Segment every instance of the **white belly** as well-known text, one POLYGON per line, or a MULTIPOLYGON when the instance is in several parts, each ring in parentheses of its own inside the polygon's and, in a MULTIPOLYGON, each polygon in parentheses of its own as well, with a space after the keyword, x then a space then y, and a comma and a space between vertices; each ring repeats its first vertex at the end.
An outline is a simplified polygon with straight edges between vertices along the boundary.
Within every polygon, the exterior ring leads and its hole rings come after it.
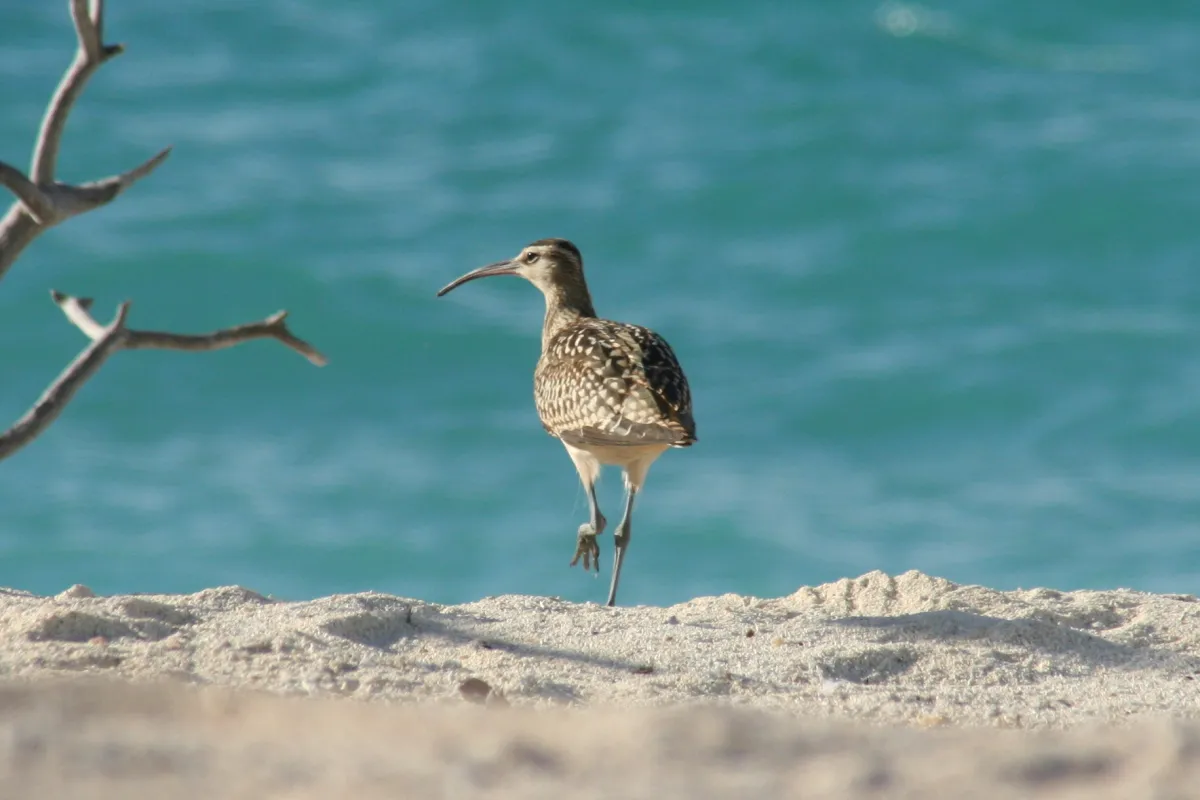
POLYGON ((639 490, 651 465, 670 446, 663 444, 628 446, 590 446, 585 449, 564 443, 584 482, 593 482, 599 476, 601 465, 621 467, 625 472, 626 482, 639 490))

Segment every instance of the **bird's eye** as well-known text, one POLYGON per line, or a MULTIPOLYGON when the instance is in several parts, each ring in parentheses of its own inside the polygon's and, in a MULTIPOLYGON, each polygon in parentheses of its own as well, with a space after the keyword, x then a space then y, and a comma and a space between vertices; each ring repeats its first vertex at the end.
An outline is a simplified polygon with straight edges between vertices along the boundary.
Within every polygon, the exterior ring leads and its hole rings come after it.
POLYGON ((524 259, 526 262, 531 264, 537 261, 539 257, 539 253, 535 251, 530 251, 525 254, 524 259))

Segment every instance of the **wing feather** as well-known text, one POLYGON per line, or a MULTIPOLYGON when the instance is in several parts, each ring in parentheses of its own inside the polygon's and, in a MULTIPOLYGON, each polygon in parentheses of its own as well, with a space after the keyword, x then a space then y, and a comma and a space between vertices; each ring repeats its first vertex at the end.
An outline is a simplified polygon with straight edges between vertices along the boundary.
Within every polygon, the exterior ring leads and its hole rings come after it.
POLYGON ((575 445, 630 446, 657 444, 684 447, 696 441, 689 384, 672 349, 661 336, 644 327, 592 319, 583 321, 561 332, 549 343, 535 373, 535 400, 542 425, 549 433, 575 445))

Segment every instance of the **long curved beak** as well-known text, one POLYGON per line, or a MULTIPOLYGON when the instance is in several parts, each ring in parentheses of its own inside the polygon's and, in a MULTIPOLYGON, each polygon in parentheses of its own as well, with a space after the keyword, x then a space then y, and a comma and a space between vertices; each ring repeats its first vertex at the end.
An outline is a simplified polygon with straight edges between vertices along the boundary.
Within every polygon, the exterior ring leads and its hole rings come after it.
POLYGON ((510 259, 487 265, 474 270, 456 279, 438 291, 436 296, 440 297, 463 284, 480 278, 503 275, 517 275, 516 264, 510 259))

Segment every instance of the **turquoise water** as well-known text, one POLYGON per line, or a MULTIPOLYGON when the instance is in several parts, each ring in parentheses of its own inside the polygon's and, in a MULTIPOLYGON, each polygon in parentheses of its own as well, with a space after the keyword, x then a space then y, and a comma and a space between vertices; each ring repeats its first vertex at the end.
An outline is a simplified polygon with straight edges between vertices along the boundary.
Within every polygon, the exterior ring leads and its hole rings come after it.
MULTIPOLYGON (((653 326, 670 340, 692 379, 700 443, 657 462, 639 502, 621 601, 666 604, 704 593, 773 594, 874 569, 922 571, 995 586, 1200 588, 1200 262, 1200 33, 1191 4, 1020 0, 927 6, 862 3, 478 3, 354 1, 108 0, 107 38, 129 48, 94 77, 68 127, 59 177, 80 182, 129 167, 169 143, 176 149, 163 168, 108 207, 47 232, 0 283, 0 419, 15 420, 84 343, 46 297, 50 288, 95 297, 100 318, 131 298, 131 327, 198 332, 290 309, 293 327, 331 357, 323 370, 271 342, 209 354, 118 353, 45 436, 0 466, 0 584, 51 593, 79 581, 99 591, 187 591, 232 582, 289 598, 373 589, 447 602, 513 592, 603 601, 611 559, 608 536, 599 580, 567 567, 587 504, 566 453, 539 428, 531 398, 542 298, 515 279, 474 283, 439 301, 433 292, 453 277, 547 235, 571 238, 582 250, 600 314, 653 326)), ((24 166, 45 103, 75 47, 65 1, 0 6, 0 158, 24 166)), ((602 483, 601 504, 616 521, 621 483, 614 471, 602 483)))

